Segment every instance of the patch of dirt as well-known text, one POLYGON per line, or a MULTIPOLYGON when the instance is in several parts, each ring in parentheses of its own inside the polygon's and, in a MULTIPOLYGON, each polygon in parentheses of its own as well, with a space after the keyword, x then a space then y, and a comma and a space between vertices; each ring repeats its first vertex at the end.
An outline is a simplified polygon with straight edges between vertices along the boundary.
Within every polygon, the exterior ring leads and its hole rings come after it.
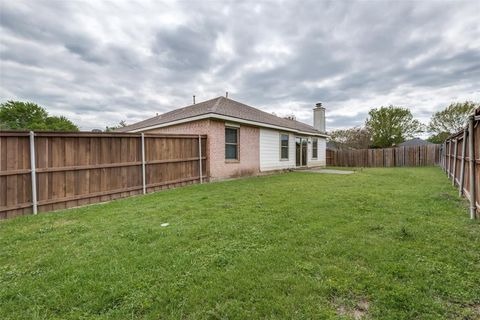
POLYGON ((440 193, 439 196, 440 199, 449 200, 453 200, 458 201, 458 198, 448 193, 440 193))
POLYGON ((480 319, 480 304, 475 304, 471 306, 471 309, 475 316, 478 316, 478 319, 480 319))
POLYGON ((468 207, 468 203, 466 199, 467 198, 462 198, 458 196, 455 195, 455 196, 448 193, 440 193, 437 197, 437 199, 442 200, 450 201, 465 207, 468 207))
POLYGON ((352 318, 356 320, 360 320, 365 318, 368 314, 368 310, 370 305, 369 301, 365 299, 360 299, 353 308, 347 306, 342 304, 337 307, 337 313, 339 316, 352 318))

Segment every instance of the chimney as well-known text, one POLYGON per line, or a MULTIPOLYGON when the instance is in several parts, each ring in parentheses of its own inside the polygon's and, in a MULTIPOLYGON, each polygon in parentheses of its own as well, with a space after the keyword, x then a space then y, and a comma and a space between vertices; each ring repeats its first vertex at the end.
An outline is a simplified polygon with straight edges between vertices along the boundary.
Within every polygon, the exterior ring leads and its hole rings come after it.
POLYGON ((313 125, 315 129, 319 131, 324 133, 326 132, 325 121, 325 109, 322 105, 322 103, 317 103, 315 108, 313 109, 314 113, 314 123, 313 125))
POLYGON ((195 104, 195 95, 193 95, 193 104, 195 104))

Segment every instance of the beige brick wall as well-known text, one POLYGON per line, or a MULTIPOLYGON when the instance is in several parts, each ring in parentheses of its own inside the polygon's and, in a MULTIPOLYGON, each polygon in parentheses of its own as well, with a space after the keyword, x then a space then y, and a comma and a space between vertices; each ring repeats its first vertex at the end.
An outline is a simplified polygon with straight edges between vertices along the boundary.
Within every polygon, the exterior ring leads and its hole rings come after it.
POLYGON ((260 129, 255 127, 240 125, 240 132, 239 161, 233 162, 229 161, 225 161, 225 122, 221 121, 206 119, 147 131, 149 133, 166 133, 189 134, 206 134, 208 137, 208 143, 207 150, 209 161, 209 169, 211 180, 217 180, 252 175, 257 175, 260 170, 259 141, 260 129))

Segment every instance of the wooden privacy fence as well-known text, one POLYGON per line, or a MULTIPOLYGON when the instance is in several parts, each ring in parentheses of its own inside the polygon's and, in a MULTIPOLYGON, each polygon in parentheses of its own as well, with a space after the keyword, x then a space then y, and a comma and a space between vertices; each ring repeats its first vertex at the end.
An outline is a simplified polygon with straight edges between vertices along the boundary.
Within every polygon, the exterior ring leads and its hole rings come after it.
POLYGON ((82 132, 78 133, 26 132, 0 132, 0 219, 32 213, 62 209, 119 198, 202 181, 208 177, 207 136, 188 135, 97 133, 82 132))
POLYGON ((470 217, 474 219, 479 217, 480 182, 480 108, 469 118, 467 126, 461 131, 447 139, 443 145, 441 166, 451 180, 453 185, 458 187, 460 196, 464 195, 470 201, 470 217))
POLYGON ((343 150, 333 150, 327 149, 326 157, 327 165, 332 166, 365 167, 392 167, 419 166, 438 165, 440 162, 440 155, 441 145, 426 145, 424 146, 415 146, 375 149, 343 150))

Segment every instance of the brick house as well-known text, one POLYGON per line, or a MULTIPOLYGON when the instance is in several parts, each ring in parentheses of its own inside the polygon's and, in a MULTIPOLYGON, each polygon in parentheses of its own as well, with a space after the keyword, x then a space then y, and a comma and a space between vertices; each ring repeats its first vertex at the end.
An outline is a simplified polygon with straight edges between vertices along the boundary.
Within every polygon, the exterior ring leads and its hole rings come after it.
POLYGON ((279 117, 225 97, 218 97, 213 99, 171 111, 116 130, 122 132, 167 133, 188 134, 204 134, 208 136, 207 155, 209 162, 210 179, 214 180, 258 174, 269 171, 306 167, 325 166, 326 139, 325 128, 325 109, 318 103, 314 109, 314 127, 294 120, 279 117))

